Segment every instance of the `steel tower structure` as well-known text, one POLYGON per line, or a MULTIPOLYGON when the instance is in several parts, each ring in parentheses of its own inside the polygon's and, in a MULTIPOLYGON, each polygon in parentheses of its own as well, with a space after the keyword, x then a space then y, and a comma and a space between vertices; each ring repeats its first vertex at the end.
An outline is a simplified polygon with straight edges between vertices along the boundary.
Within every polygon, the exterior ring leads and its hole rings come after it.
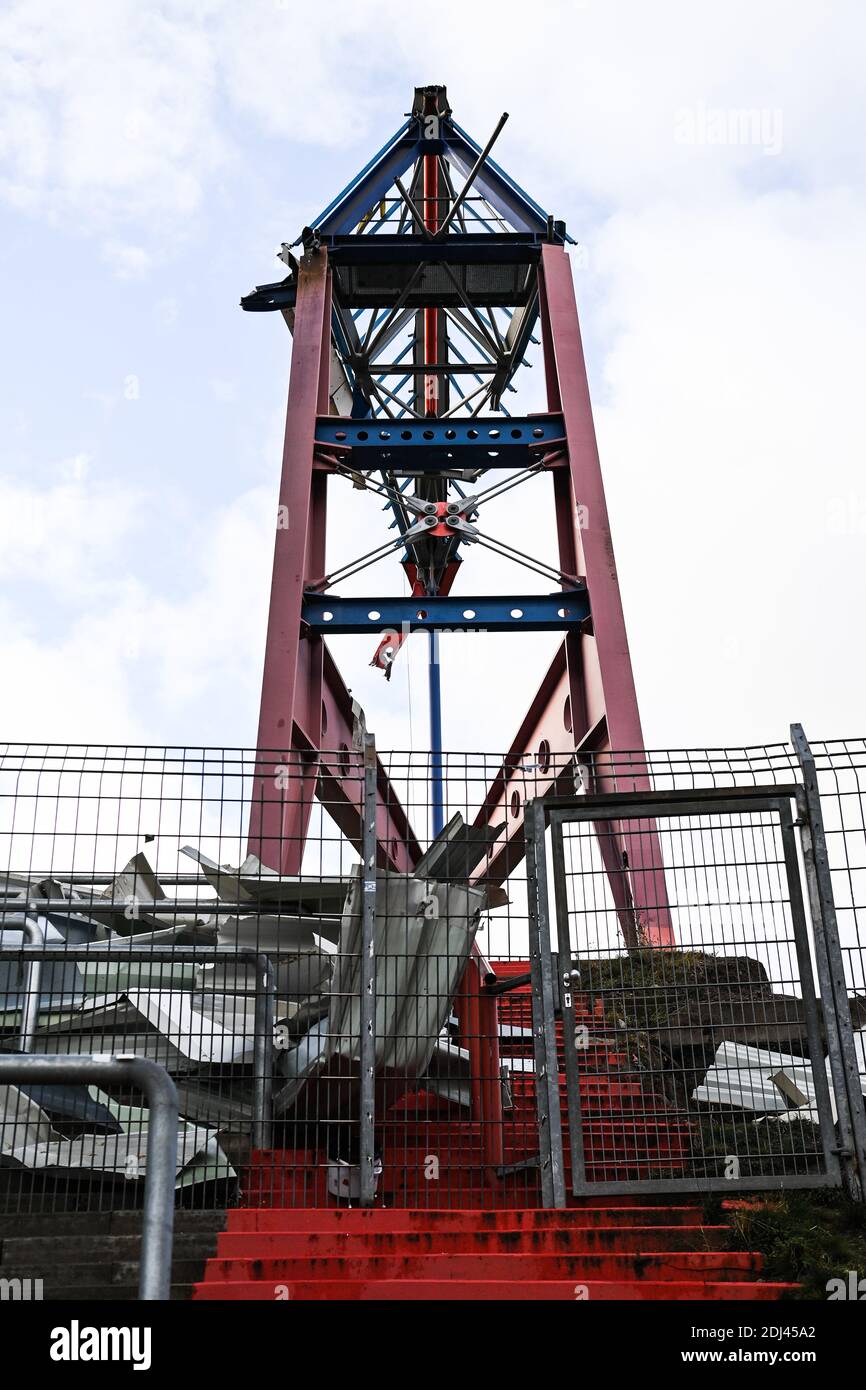
MULTIPOLYGON (((443 86, 417 87, 407 121, 281 257, 290 271, 281 282, 259 286, 240 302, 247 311, 281 311, 294 337, 257 746, 264 753, 250 821, 250 850, 282 873, 298 872, 311 801, 318 793, 351 842, 361 845, 358 782, 345 776, 347 754, 357 745, 358 713, 325 642, 325 633, 375 633, 374 663, 387 677, 408 632, 429 632, 433 832, 443 824, 439 668, 434 644, 439 629, 558 630, 564 636, 478 813, 478 828, 502 826, 483 868, 484 882, 499 885, 523 856, 521 770, 531 758, 538 793, 572 790, 579 779, 592 791, 605 791, 604 751, 635 750, 629 790, 647 789, 641 728, 595 435, 564 223, 547 214, 490 156, 505 114, 483 149, 456 123, 443 86), (559 556, 552 566, 496 540, 482 526, 486 501, 543 473, 555 514, 559 556), (372 550, 325 573, 327 493, 331 482, 375 491, 385 500, 392 531, 372 550), (484 595, 458 581, 467 547, 493 551, 548 578, 548 594, 484 595), (548 411, 525 418, 510 414, 503 400, 540 329, 548 411), (398 556, 412 588, 410 597, 342 597, 338 583, 390 553, 398 556), (282 780, 272 776, 273 750, 286 764, 282 780)), ((656 826, 647 821, 644 834, 630 837, 628 859, 615 825, 598 826, 599 843, 625 941, 672 939, 656 826)), ((422 848, 380 764, 377 830, 379 866, 407 872, 418 860, 422 848)))

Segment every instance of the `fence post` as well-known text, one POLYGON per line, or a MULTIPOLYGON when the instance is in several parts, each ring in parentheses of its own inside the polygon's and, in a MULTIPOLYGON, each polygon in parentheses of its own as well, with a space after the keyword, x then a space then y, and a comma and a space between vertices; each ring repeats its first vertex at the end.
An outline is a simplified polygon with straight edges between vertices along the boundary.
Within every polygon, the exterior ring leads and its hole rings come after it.
POLYGON ((373 1206, 376 1191, 375 1172, 375 1073, 376 1051, 375 1023, 376 1003, 376 966, 375 941, 377 846, 376 824, 377 816, 377 764, 374 735, 365 732, 363 739, 363 770, 364 774, 361 871, 362 897, 359 1031, 360 1101, 360 1205, 373 1206))
POLYGON ((529 947, 532 999, 532 1017, 542 1199, 544 1208, 564 1208, 566 1204, 559 1081, 555 1025, 553 972, 550 943, 548 895, 544 838, 544 808, 538 799, 525 804, 524 816, 529 914, 529 947))
POLYGON ((275 998, 275 969, 268 955, 261 953, 256 956, 256 986, 254 1006, 254 1096, 253 1119, 253 1147, 259 1150, 270 1149, 272 1141, 272 1092, 275 998))
POLYGON ((791 739, 803 776, 802 796, 798 795, 801 837, 815 938, 815 951, 831 1071, 838 1109, 840 1135, 845 1152, 840 1154, 848 1194, 862 1201, 866 1195, 866 1111, 854 1042, 854 1035, 838 929, 815 760, 801 724, 792 724, 791 739))

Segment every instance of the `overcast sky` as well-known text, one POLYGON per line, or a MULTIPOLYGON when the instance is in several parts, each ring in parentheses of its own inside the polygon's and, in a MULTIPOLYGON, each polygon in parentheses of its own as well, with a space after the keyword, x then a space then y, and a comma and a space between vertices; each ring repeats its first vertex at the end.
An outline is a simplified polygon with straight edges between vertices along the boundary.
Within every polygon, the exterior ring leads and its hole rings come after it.
MULTIPOLYGON (((291 337, 279 315, 243 315, 239 295, 284 273, 273 252, 316 214, 401 123, 415 84, 446 82, 456 119, 483 144, 503 109, 510 112, 496 159, 579 240, 573 262, 610 511, 646 739, 655 748, 783 741, 794 719, 814 738, 865 734, 863 625, 866 500, 864 469, 864 11, 856 3, 600 1, 567 4, 334 2, 318 9, 280 1, 7 0, 0 12, 0 200, 3 307, 0 610, 3 738, 250 745, 254 743, 291 337)), ((505 748, 552 653, 552 638, 454 637, 444 644, 445 737, 450 748, 505 748)), ((335 640, 334 651, 382 746, 426 746, 425 639, 414 638, 389 684, 367 666, 375 641, 335 640)), ((548 496, 541 480, 489 512, 490 531, 549 555, 548 496)), ((377 538, 379 510, 333 484, 333 557, 369 548, 377 538)), ((470 552, 460 581, 465 592, 536 586, 470 552)), ((372 592, 400 591, 394 565, 366 574, 372 592)), ((536 366, 512 411, 542 405, 536 366)))

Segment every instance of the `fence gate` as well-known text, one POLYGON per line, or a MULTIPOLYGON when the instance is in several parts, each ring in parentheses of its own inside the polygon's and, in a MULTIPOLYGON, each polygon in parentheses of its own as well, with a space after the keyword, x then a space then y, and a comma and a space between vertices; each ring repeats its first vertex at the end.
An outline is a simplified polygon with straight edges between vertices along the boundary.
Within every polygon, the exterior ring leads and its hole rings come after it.
POLYGON ((567 1186, 575 1196, 830 1186, 841 1183, 852 1157, 850 1113, 840 1080, 839 1019, 831 1004, 822 1014, 817 995, 830 999, 824 926, 813 934, 804 903, 816 904, 810 825, 795 786, 597 795, 532 803, 527 820, 536 1076, 544 1202, 563 1205, 567 1186), (651 900, 660 876, 635 874, 628 865, 652 862, 639 851, 657 834, 662 851, 667 905, 651 900))

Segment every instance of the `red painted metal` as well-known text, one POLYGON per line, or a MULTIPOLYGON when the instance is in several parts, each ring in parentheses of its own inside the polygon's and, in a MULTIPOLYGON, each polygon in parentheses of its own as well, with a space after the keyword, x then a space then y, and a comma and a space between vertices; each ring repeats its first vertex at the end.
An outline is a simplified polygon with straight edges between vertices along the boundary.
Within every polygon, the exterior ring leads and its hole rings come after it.
MULTIPOLYGON (((423 163, 423 212, 426 225, 430 233, 435 233, 439 226, 439 181, 438 156, 425 156, 423 163)), ((436 307, 426 307, 424 311, 424 360, 427 365, 436 366, 438 361, 439 329, 439 315, 436 307)), ((429 416, 437 416, 439 412, 439 377, 436 372, 425 373, 424 384, 424 413, 429 416)))
MULTIPOLYGON (((361 849, 361 766, 351 696, 322 638, 300 630, 303 589, 325 569, 327 471, 313 465, 316 415, 327 413, 329 401, 331 290, 326 250, 306 254, 300 267, 273 568, 257 744, 262 756, 253 787, 248 849, 270 867, 284 873, 299 873, 315 791, 354 847, 361 849)), ((378 863, 401 872, 410 871, 422 852, 407 817, 380 764, 377 818, 378 863)))
MULTIPOLYGON (((561 571, 585 578, 590 599, 591 629, 568 636, 558 651, 478 814, 476 824, 507 824, 493 856, 483 870, 483 880, 501 883, 522 858, 523 807, 526 797, 568 790, 573 780, 571 754, 592 751, 595 775, 589 791, 613 790, 612 780, 603 775, 604 753, 611 749, 634 754, 626 774, 617 776, 616 790, 639 791, 648 788, 646 767, 639 753, 644 746, 593 420, 570 263, 562 246, 544 245, 540 278, 541 326, 549 410, 563 413, 565 425, 565 459, 551 468, 561 571)), ((624 937, 631 946, 641 939, 656 944, 674 943, 658 831, 653 821, 630 823, 627 872, 623 869, 625 845, 616 825, 598 826, 599 845, 624 937)))
POLYGON ((274 754, 287 753, 294 747, 294 722, 298 722, 312 748, 320 746, 322 715, 322 640, 300 638, 304 584, 324 570, 326 474, 313 471, 316 414, 329 408, 331 289, 326 251, 307 254, 301 262, 294 320, 294 338, 288 400, 257 744, 264 756, 253 789, 248 848, 267 865, 283 873, 298 873, 314 790, 314 768, 301 773, 297 758, 284 759, 286 774, 279 778, 274 771, 274 754))

